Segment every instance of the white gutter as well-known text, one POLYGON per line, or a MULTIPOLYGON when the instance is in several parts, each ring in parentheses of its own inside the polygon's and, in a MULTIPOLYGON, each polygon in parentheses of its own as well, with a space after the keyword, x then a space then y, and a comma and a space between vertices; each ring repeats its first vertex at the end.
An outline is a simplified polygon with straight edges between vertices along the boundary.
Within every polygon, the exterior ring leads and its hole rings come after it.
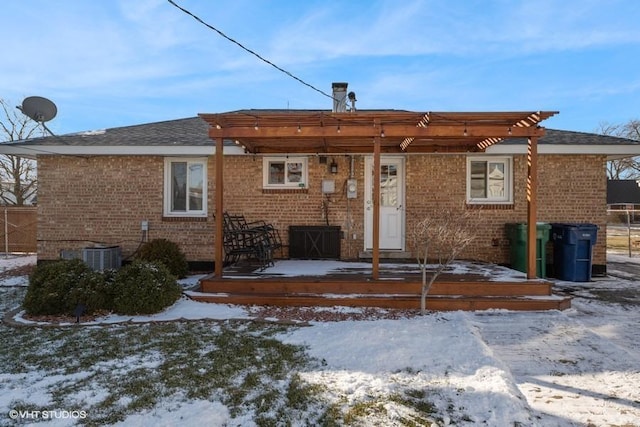
MULTIPOLYGON (((580 145, 558 144, 550 144, 538 143, 537 150, 539 155, 549 154, 568 155, 607 155, 609 160, 628 157, 640 156, 640 144, 636 145, 580 145)), ((496 144, 486 149, 486 154, 498 154, 502 155, 515 154, 527 154, 527 144, 496 144)))
MULTIPOLYGON (((115 155, 195 156, 207 156, 215 154, 215 145, 209 146, 193 146, 181 145, 169 146, 165 145, 159 146, 129 146, 119 145, 97 146, 57 145, 34 145, 0 144, 0 154, 18 155, 28 157, 34 157, 38 155, 79 155, 84 156, 115 155)), ((538 144, 538 154, 587 155, 607 155, 609 160, 628 157, 640 156, 640 145, 598 145, 538 144)), ((496 144, 486 149, 486 154, 497 155, 511 155, 526 154, 527 150, 526 144, 496 144)), ((224 155, 245 155, 244 149, 237 145, 224 146, 224 155)), ((314 155, 318 153, 299 153, 299 155, 314 155)), ((468 153, 476 156, 480 153, 468 153)), ((408 155, 415 155, 419 153, 412 153, 408 155)))
MULTIPOLYGON (((121 146, 123 145, 97 146, 49 145, 15 145, 0 145, 0 154, 18 155, 30 157, 34 157, 40 155, 78 155, 82 156, 115 155, 145 155, 168 156, 207 156, 215 154, 215 146, 186 146, 182 145, 170 146, 121 146)), ((244 150, 238 146, 224 146, 224 155, 235 155, 244 154, 244 150)))

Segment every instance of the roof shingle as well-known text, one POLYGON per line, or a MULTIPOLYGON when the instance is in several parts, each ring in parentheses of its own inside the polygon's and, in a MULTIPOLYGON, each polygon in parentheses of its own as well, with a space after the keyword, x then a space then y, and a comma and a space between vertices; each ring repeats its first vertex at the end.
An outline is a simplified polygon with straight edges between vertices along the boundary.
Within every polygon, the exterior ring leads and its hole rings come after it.
MULTIPOLYGON (((187 118, 91 131, 81 132, 57 136, 40 137, 22 141, 15 141, 7 144, 17 145, 56 146, 64 145, 75 146, 211 146, 213 142, 208 135, 209 125, 200 117, 187 118)), ((595 134, 562 130, 546 129, 545 136, 539 139, 539 144, 568 145, 640 145, 640 141, 636 141, 617 137, 595 134)), ((499 144, 526 144, 526 139, 520 138, 508 138, 499 144)), ((233 145, 232 141, 225 141, 225 145, 233 145)))

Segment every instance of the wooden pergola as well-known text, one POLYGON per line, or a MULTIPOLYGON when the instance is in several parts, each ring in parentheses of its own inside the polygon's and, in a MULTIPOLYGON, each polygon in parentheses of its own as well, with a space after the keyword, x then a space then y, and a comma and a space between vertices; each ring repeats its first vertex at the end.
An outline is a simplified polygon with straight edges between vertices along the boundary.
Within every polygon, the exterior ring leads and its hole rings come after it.
POLYGON ((232 140, 250 154, 293 154, 297 153, 316 154, 372 154, 374 175, 373 184, 373 220, 372 279, 378 280, 380 253, 379 242, 380 202, 379 179, 381 153, 479 153, 507 138, 527 138, 527 212, 527 279, 536 279, 537 140, 544 135, 544 129, 538 123, 558 113, 554 111, 537 112, 419 112, 388 110, 372 110, 336 113, 321 111, 287 110, 244 110, 235 112, 216 114, 199 114, 210 126, 209 135, 216 143, 216 203, 215 277, 221 278, 223 266, 223 167, 223 141, 232 140))

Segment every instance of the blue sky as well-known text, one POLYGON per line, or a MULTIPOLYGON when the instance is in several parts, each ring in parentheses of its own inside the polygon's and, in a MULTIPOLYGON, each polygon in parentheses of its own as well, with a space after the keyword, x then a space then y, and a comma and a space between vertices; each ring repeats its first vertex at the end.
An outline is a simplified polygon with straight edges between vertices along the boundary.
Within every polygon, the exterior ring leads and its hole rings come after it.
MULTIPOLYGON (((640 0, 559 0, 521 1, 509 0, 425 1, 244 0, 220 1, 174 0, 210 24, 310 84, 330 94, 333 81, 346 81, 357 96, 359 109, 403 109, 417 111, 467 111, 560 110, 560 114, 543 123, 546 127, 591 132, 602 122, 623 123, 640 117, 640 0)), ((3 0, 0 27, 3 43, 0 65, 0 97, 18 105, 25 96, 40 95, 55 101, 59 114, 47 126, 57 134, 151 122, 247 108, 331 109, 331 100, 248 54, 164 0, 3 0)))

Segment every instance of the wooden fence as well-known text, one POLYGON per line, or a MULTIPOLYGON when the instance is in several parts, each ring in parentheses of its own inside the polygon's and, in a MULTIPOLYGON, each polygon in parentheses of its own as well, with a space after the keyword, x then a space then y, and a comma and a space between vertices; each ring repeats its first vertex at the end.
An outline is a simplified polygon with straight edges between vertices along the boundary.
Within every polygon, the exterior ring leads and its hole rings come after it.
POLYGON ((0 248, 0 252, 8 253, 19 252, 37 252, 37 207, 21 207, 5 206, 0 208, 0 248))

